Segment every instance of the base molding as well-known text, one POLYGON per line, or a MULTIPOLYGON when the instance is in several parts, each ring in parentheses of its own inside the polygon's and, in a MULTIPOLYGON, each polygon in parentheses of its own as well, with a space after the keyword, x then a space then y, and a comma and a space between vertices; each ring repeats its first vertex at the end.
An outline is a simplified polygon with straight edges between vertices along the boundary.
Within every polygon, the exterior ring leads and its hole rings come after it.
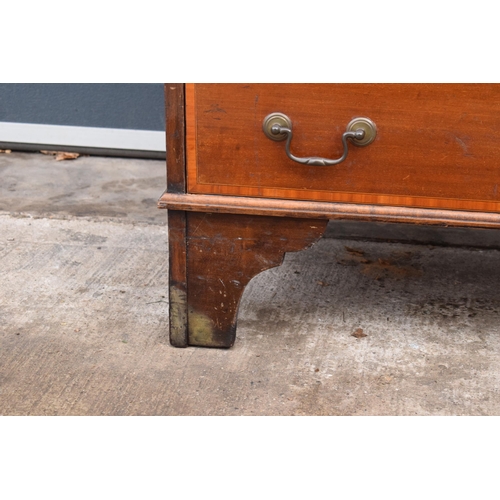
POLYGON ((458 226, 493 228, 500 228, 500 213, 404 207, 306 201, 214 195, 164 193, 158 202, 158 208, 193 212, 239 214, 297 218, 359 220, 383 222, 398 222, 425 225, 458 226))

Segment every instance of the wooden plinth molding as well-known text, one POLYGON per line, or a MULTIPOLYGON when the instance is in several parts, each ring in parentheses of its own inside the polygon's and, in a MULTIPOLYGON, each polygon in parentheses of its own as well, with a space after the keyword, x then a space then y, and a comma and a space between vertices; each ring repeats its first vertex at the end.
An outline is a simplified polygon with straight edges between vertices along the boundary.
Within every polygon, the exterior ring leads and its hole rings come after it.
POLYGON ((159 208, 199 212, 249 214, 278 217, 308 218, 333 220, 337 219, 408 223, 426 225, 460 226, 471 227, 500 228, 500 213, 475 211, 434 209, 377 205, 337 203, 241 197, 229 196, 164 193, 157 204, 159 208))
POLYGON ((326 229, 327 221, 321 220, 239 214, 215 214, 177 211, 169 211, 170 291, 170 339, 173 346, 231 347, 235 340, 238 308, 243 291, 250 280, 259 273, 281 264, 285 253, 304 249, 319 239, 326 229))

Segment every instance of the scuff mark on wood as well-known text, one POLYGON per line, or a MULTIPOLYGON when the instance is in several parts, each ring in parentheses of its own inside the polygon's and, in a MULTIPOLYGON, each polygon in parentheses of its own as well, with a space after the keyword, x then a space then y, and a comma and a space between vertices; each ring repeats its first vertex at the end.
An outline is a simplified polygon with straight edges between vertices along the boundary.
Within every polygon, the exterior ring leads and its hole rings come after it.
POLYGON ((227 114, 227 112, 217 104, 212 104, 210 108, 206 110, 204 110, 204 113, 222 113, 227 114))
POLYGON ((179 347, 185 347, 186 345, 185 334, 187 322, 187 295, 184 291, 175 286, 170 286, 170 315, 169 319, 170 323, 170 337, 172 345, 179 347))

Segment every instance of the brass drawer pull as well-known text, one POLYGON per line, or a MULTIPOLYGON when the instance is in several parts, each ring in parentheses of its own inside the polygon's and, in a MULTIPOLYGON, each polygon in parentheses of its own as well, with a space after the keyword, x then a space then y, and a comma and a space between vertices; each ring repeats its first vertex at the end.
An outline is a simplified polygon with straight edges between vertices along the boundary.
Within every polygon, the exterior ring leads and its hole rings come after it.
POLYGON ((342 141, 344 150, 342 156, 336 160, 318 157, 314 157, 300 158, 293 155, 290 150, 290 144, 293 136, 292 129, 292 123, 289 117, 281 113, 272 113, 265 118, 263 124, 263 130, 266 136, 275 141, 281 141, 287 139, 285 150, 288 157, 294 161, 303 164, 319 166, 329 166, 338 164, 346 159, 348 152, 348 147, 347 140, 350 139, 353 144, 357 146, 366 146, 372 143, 376 136, 377 132, 375 124, 368 118, 360 117, 353 119, 347 126, 346 131, 342 136, 342 141))

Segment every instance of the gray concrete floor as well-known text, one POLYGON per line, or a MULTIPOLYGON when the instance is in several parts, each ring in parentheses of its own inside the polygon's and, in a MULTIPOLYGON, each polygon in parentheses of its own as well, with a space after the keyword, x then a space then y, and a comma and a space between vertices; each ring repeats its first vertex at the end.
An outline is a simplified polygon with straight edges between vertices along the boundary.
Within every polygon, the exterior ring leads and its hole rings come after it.
POLYGON ((240 308, 237 342, 231 350, 194 348, 176 349, 168 344, 167 247, 166 215, 154 207, 164 187, 164 161, 87 157, 61 162, 38 153, 0 153, 0 415, 496 415, 500 413, 500 290, 500 239, 496 232, 337 223, 329 225, 328 236, 306 251, 287 255, 283 266, 258 275, 247 287, 240 308))

